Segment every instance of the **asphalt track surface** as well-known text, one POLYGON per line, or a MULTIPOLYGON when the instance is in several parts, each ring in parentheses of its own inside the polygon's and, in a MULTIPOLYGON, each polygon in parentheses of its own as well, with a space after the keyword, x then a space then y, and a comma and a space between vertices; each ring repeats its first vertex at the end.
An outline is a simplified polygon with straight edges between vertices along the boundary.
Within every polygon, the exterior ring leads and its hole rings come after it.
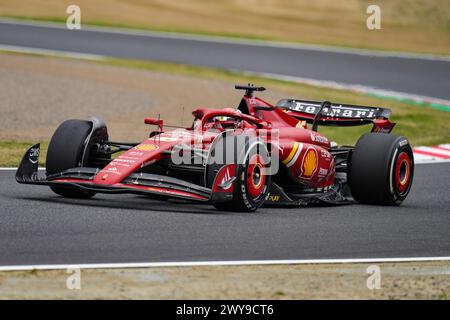
POLYGON ((123 58, 156 60, 227 69, 269 73, 335 82, 351 85, 360 85, 441 99, 450 100, 450 60, 436 60, 390 56, 373 56, 314 49, 279 47, 215 41, 201 41, 192 39, 158 36, 149 34, 141 35, 81 30, 72 31, 61 28, 12 23, 0 21, 0 45, 17 46, 100 55, 123 58))
POLYGON ((417 165, 413 188, 409 197, 400 207, 387 207, 367 206, 358 204, 334 207, 281 208, 263 208, 253 214, 220 212, 207 205, 166 202, 133 195, 97 195, 93 200, 77 200, 67 199, 54 195, 48 187, 21 185, 14 181, 14 171, 0 171, 0 265, 72 264, 134 262, 154 262, 317 259, 431 257, 450 256, 450 202, 449 191, 450 163, 417 165))

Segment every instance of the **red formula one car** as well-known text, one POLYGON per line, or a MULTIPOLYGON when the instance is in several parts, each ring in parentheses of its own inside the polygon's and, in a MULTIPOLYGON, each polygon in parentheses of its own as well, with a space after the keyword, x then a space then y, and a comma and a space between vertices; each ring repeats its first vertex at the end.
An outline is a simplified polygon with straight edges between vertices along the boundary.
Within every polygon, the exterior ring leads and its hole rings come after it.
POLYGON ((97 193, 131 193, 163 198, 175 198, 210 203, 220 210, 241 211, 254 211, 262 205, 305 205, 313 203, 340 204, 354 202, 378 205, 398 205, 408 196, 413 178, 414 166, 412 149, 406 138, 389 134, 395 125, 389 121, 390 109, 289 99, 282 100, 275 106, 253 96, 254 92, 266 89, 249 85, 235 88, 247 91, 237 108, 213 109, 202 108, 193 111, 194 120, 191 127, 165 130, 162 119, 146 118, 145 123, 158 127, 141 143, 118 142, 110 140, 105 122, 97 118, 65 121, 58 127, 51 140, 48 148, 45 177, 38 177, 39 144, 32 146, 25 154, 16 173, 16 180, 20 183, 50 186, 54 192, 64 197, 91 198, 97 193), (318 132, 318 126, 353 126, 373 123, 372 132, 363 135, 354 147, 337 145, 318 132))

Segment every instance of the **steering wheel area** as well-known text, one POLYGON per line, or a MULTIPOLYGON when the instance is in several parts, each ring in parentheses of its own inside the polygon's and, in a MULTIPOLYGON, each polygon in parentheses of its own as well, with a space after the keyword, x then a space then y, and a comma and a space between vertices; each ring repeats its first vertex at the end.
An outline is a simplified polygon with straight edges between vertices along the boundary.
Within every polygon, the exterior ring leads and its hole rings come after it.
POLYGON ((255 128, 263 128, 269 126, 266 122, 253 116, 244 114, 238 110, 234 109, 211 109, 201 108, 193 111, 194 118, 193 129, 200 129, 203 131, 216 130, 220 132, 226 131, 226 130, 255 128))
POLYGON ((215 116, 207 119, 206 120, 203 125, 203 130, 206 131, 213 129, 222 132, 226 130, 233 129, 244 129, 246 125, 245 121, 242 119, 233 117, 225 116, 215 116))

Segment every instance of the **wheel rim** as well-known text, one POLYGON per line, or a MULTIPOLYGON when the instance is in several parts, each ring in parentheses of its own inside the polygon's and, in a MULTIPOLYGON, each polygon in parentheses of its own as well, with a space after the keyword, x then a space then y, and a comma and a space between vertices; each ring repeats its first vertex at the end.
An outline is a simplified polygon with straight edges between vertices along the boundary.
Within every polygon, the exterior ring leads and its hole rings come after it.
POLYGON ((395 178, 395 184, 396 188, 400 195, 404 195, 408 191, 411 179, 412 166, 412 162, 410 157, 407 152, 401 152, 397 159, 396 163, 395 178))
POLYGON ((266 178, 264 164, 260 155, 255 155, 250 158, 249 164, 246 171, 246 181, 248 194, 254 199, 258 198, 264 193, 265 187, 266 178))

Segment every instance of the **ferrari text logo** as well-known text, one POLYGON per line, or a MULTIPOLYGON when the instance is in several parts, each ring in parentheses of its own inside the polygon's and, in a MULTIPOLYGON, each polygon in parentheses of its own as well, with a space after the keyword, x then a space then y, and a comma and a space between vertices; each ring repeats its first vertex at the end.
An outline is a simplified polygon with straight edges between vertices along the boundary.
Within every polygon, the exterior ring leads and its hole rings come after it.
MULTIPOLYGON (((355 118, 359 119, 363 118, 375 118, 380 110, 377 108, 362 107, 345 105, 332 105, 331 108, 324 108, 321 114, 324 116, 334 118, 332 117, 343 118, 355 118)), ((311 103, 301 102, 293 100, 286 101, 286 106, 289 110, 299 112, 311 114, 317 114, 321 108, 320 103, 311 103)))
POLYGON ((302 165, 302 176, 305 178, 311 178, 314 174, 317 168, 318 161, 317 154, 316 150, 313 148, 309 148, 305 154, 302 165))

